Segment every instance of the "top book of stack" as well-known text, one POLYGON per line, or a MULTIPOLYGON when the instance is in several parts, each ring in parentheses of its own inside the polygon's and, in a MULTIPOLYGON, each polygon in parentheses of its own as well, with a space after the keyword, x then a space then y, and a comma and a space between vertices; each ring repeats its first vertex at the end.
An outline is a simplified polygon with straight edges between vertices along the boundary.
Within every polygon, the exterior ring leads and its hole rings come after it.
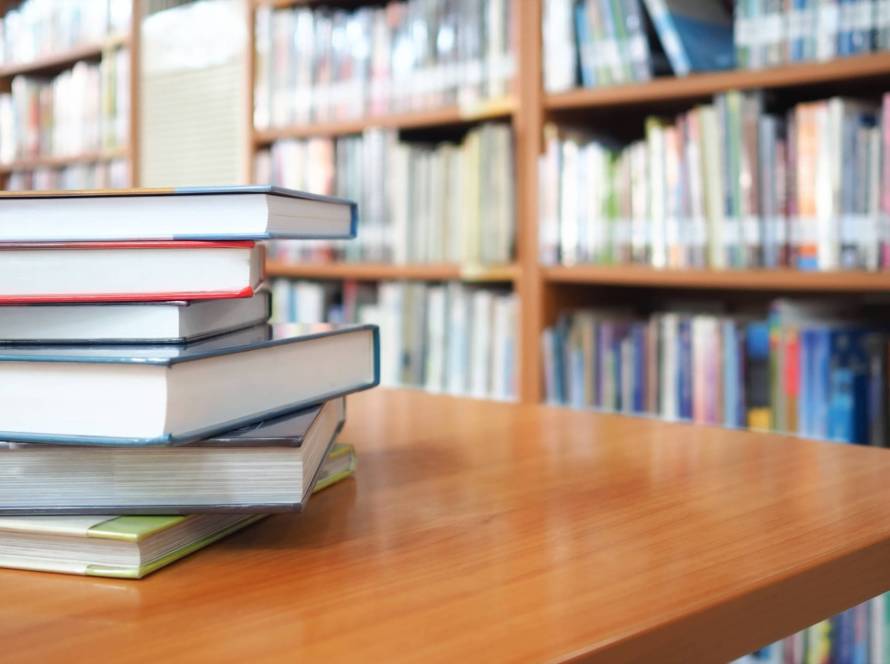
POLYGON ((270 186, 237 186, 233 187, 210 187, 70 192, 25 192, 0 195, 0 243, 45 242, 125 242, 155 240, 252 240, 275 239, 344 239, 356 236, 357 206, 348 200, 311 194, 270 186))

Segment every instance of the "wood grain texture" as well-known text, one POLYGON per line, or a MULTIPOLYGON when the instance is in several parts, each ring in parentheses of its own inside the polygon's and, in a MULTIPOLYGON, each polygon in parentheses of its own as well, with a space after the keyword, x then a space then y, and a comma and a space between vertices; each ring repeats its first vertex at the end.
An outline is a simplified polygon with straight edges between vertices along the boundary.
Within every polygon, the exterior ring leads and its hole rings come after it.
POLYGON ((518 392, 520 400, 525 403, 537 403, 543 399, 543 366, 540 350, 540 338, 544 325, 545 294, 540 276, 538 220, 539 208, 538 161, 542 148, 543 109, 542 71, 541 0, 513 0, 512 10, 516 20, 518 70, 520 74, 516 78, 520 105, 513 122, 515 135, 517 252, 521 273, 516 287, 519 297, 517 358, 518 392))
POLYGON ((401 391, 376 390, 349 399, 349 421, 341 439, 356 445, 360 459, 357 477, 314 497, 303 515, 277 515, 138 583, 0 570, 0 629, 5 661, 107 661, 216 661, 511 662, 583 660, 598 662, 723 662, 890 588, 890 453, 882 450, 529 405, 510 405, 401 391))
POLYGON ((638 286, 650 288, 679 288, 717 290, 753 290, 783 292, 842 292, 861 293, 890 291, 890 272, 842 271, 819 272, 784 269, 766 270, 657 269, 646 266, 621 266, 577 265, 569 267, 547 267, 542 270, 544 280, 553 283, 638 286))

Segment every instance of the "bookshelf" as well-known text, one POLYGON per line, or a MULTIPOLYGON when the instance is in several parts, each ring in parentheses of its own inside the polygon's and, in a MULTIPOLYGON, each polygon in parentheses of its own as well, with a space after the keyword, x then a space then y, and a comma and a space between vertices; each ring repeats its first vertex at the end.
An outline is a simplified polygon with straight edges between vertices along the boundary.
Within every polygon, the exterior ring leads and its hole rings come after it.
MULTIPOLYGON (((77 152, 72 154, 37 156, 0 164, 0 189, 8 188, 9 178, 13 173, 48 168, 54 169, 77 165, 109 163, 113 161, 125 161, 127 170, 127 187, 139 186, 139 55, 140 49, 139 26, 144 9, 142 0, 116 0, 130 5, 130 15, 128 29, 116 32, 101 39, 75 45, 64 50, 43 55, 29 61, 0 65, 0 92, 10 92, 13 77, 19 76, 50 77, 69 69, 79 62, 97 63, 106 54, 123 47, 129 51, 128 136, 125 145, 107 150, 77 152)), ((0 17, 21 4, 21 0, 0 3, 0 17)))
MULTIPOLYGON (((516 262, 510 266, 474 273, 456 265, 302 264, 268 263, 270 275, 306 279, 442 281, 457 279, 511 284, 519 297, 517 360, 519 399, 524 402, 543 401, 544 369, 540 351, 542 334, 564 307, 640 299, 665 291, 706 291, 711 295, 751 292, 760 297, 788 294, 871 295, 890 292, 890 274, 878 272, 803 272, 791 270, 745 270, 655 269, 647 267, 586 265, 553 267, 540 264, 538 255, 539 221, 538 159, 544 148, 543 129, 547 122, 564 120, 608 134, 611 128, 624 135, 628 125, 641 126, 641 114, 663 109, 683 111, 716 94, 732 90, 769 90, 789 98, 829 96, 835 90, 876 92, 890 89, 890 53, 884 52, 840 58, 825 62, 807 62, 757 70, 739 70, 659 78, 646 82, 546 94, 542 84, 543 45, 541 32, 542 0, 511 0, 514 24, 516 70, 509 98, 470 109, 454 107, 342 121, 297 125, 271 130, 258 130, 253 127, 254 53, 254 13, 261 4, 278 8, 303 4, 298 0, 253 0, 248 8, 249 56, 246 120, 249 126, 245 178, 252 179, 253 154, 277 139, 345 135, 376 126, 408 131, 467 126, 493 119, 509 121, 513 129, 516 191, 516 262)), ((356 1, 351 7, 375 4, 356 1)))

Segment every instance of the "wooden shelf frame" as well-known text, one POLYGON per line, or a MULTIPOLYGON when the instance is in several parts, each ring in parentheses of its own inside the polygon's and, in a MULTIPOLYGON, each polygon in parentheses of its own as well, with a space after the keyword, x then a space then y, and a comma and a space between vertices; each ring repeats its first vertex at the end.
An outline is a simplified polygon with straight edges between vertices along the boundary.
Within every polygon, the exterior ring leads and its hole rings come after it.
POLYGON ((811 272, 786 269, 769 270, 765 269, 731 270, 696 269, 657 269, 645 266, 614 266, 578 265, 569 267, 561 266, 542 268, 543 279, 550 284, 582 284, 604 286, 622 286, 661 289, 675 288, 697 290, 789 292, 890 293, 890 272, 841 271, 823 272, 811 272))
POLYGON ((116 149, 96 152, 87 152, 70 155, 52 156, 43 156, 18 160, 5 164, 0 164, 0 175, 7 175, 16 171, 29 171, 39 168, 59 168, 72 165, 99 162, 106 162, 119 159, 127 159, 129 150, 125 147, 116 149))
POLYGON ((449 263, 411 264, 406 265, 394 264, 336 262, 327 263, 313 262, 290 263, 277 260, 268 260, 266 264, 267 276, 304 279, 373 281, 395 280, 436 281, 458 280, 467 282, 492 283, 511 283, 517 279, 518 271, 516 265, 494 266, 463 266, 449 263))
MULTIPOLYGON (((246 121, 248 127, 244 179, 251 182, 254 151, 280 139, 353 134, 370 127, 417 129, 470 124, 485 120, 508 120, 513 126, 516 187, 517 260, 514 265, 473 274, 456 265, 301 264, 293 265, 269 261, 269 275, 309 279, 412 280, 437 281, 456 278, 467 281, 511 283, 519 296, 517 359, 519 399, 527 403, 543 400, 543 368, 539 341, 544 328, 554 320, 561 307, 600 302, 608 290, 614 299, 617 287, 654 290, 665 289, 735 293, 750 291, 766 296, 785 293, 865 294, 890 293, 890 273, 838 272, 800 272, 788 270, 657 270, 643 266, 542 266, 538 259, 538 160, 543 149, 543 128, 546 121, 602 109, 646 109, 648 105, 681 107, 729 90, 756 90, 819 91, 833 84, 873 86, 885 82, 890 91, 890 53, 878 53, 820 62, 797 63, 765 70, 739 70, 654 79, 649 82, 545 94, 542 85, 543 47, 541 33, 542 0, 511 0, 515 23, 517 72, 510 99, 470 109, 449 108, 263 130, 253 128, 254 40, 253 24, 256 5, 267 4, 282 7, 300 4, 299 0, 252 0, 247 10, 249 28, 246 121)), ((588 123, 607 130, 616 117, 592 114, 588 123)))
POLYGON ((254 130, 253 143, 257 146, 267 145, 278 140, 294 138, 332 137, 360 133, 369 127, 401 130, 466 125, 488 120, 509 119, 515 111, 516 105, 511 98, 481 104, 476 107, 465 109, 459 107, 425 110, 327 122, 292 125, 284 127, 259 130, 254 130))
POLYGON ((109 36, 97 42, 81 44, 60 52, 43 55, 32 61, 0 65, 0 78, 8 78, 18 75, 34 75, 62 70, 74 65, 79 61, 97 59, 107 50, 123 46, 128 44, 130 35, 126 33, 109 36))
POLYGON ((739 70, 693 74, 685 77, 670 77, 656 78, 648 82, 578 89, 546 96, 544 102, 547 111, 561 111, 618 106, 642 105, 660 102, 702 99, 731 90, 788 89, 885 77, 890 83, 890 51, 836 59, 826 62, 809 62, 759 70, 739 70))
MULTIPOLYGON (((18 160, 12 163, 0 165, 0 189, 5 189, 9 175, 16 171, 28 171, 41 167, 60 168, 71 165, 107 161, 126 158, 129 170, 128 187, 138 187, 140 148, 139 142, 140 94, 139 86, 140 66, 140 26, 145 7, 145 0, 114 0, 131 3, 131 15, 129 28, 126 32, 110 35, 96 42, 81 44, 60 52, 43 55, 33 61, 0 65, 0 84, 7 84, 14 76, 54 74, 64 70, 83 60, 97 60, 108 50, 125 47, 129 50, 130 83, 129 116, 129 139, 126 146, 111 150, 60 156, 48 155, 18 160)), ((8 2, 0 4, 0 15, 5 14, 15 3, 8 2)))

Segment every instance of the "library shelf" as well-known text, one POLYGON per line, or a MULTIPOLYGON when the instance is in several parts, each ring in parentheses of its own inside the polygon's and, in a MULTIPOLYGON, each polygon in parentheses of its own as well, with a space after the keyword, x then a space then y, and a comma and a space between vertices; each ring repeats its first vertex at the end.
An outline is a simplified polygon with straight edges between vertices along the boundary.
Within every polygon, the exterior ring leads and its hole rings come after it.
POLYGON ((416 129, 466 125, 488 120, 504 119, 511 117, 515 110, 515 104, 512 99, 507 98, 497 100, 485 101, 466 107, 456 106, 438 109, 414 111, 335 121, 290 125, 285 127, 259 130, 254 131, 254 145, 266 145, 281 139, 326 136, 336 136, 360 133, 367 128, 416 129))
POLYGON ((128 149, 124 147, 112 150, 93 152, 87 152, 70 155, 54 156, 41 156, 18 160, 4 164, 0 164, 0 174, 7 174, 18 171, 29 171, 39 168, 59 168, 71 165, 109 161, 127 158, 128 154, 128 149))
POLYGON ((49 54, 27 62, 0 65, 0 79, 7 78, 23 74, 37 74, 51 72, 74 65, 78 61, 98 58, 106 50, 127 44, 129 40, 128 33, 113 35, 97 42, 82 44, 61 52, 49 54))
POLYGON ((342 262, 309 262, 295 263, 273 260, 268 260, 266 266, 268 277, 280 277, 306 279, 374 281, 387 280, 438 281, 458 280, 468 282, 505 283, 514 281, 519 273, 516 265, 492 266, 468 266, 449 263, 411 264, 356 263, 342 262))
POLYGON ((730 90, 743 90, 793 88, 854 81, 880 77, 890 78, 890 51, 837 59, 824 62, 809 62, 759 70, 740 70, 695 74, 684 77, 672 77, 656 78, 648 82, 580 89, 544 96, 544 105, 547 110, 556 111, 616 106, 629 106, 657 102, 681 101, 707 97, 730 90))
POLYGON ((890 292, 890 272, 842 271, 810 272, 787 269, 769 270, 765 269, 725 270, 701 269, 659 269, 643 266, 617 266, 577 265, 571 266, 545 267, 541 269, 544 281, 554 284, 579 284, 711 290, 740 291, 750 290, 784 292, 890 292))

